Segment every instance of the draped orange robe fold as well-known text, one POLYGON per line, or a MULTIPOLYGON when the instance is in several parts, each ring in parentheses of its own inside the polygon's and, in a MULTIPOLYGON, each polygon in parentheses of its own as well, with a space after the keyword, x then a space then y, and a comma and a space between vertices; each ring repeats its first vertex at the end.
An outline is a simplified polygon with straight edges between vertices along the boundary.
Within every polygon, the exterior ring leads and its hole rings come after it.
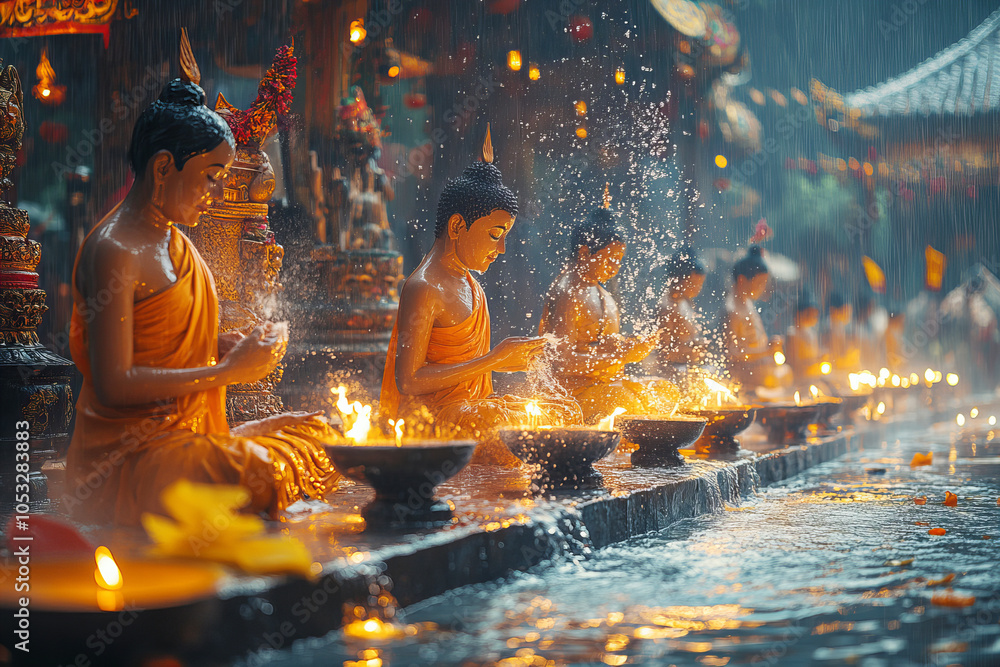
MULTIPOLYGON (((398 320, 392 331, 381 388, 380 411, 387 418, 413 417, 421 408, 426 408, 439 425, 455 427, 459 436, 483 440, 475 460, 516 466, 517 460, 493 435, 496 429, 508 425, 520 425, 528 422, 527 403, 534 399, 543 413, 540 423, 556 425, 581 422, 582 414, 578 405, 571 399, 549 396, 527 399, 511 395, 498 396, 493 394, 492 372, 487 372, 448 388, 424 395, 404 395, 399 392, 395 378, 398 320)), ((426 364, 457 364, 484 356, 490 351, 490 319, 485 293, 470 273, 466 275, 473 293, 473 312, 465 321, 453 326, 432 328, 426 359, 426 364)))
MULTIPOLYGON (((160 500, 162 490, 181 477, 204 483, 241 484, 251 491, 251 510, 269 512, 272 516, 302 497, 321 498, 336 487, 337 476, 320 443, 337 438, 328 424, 316 419, 263 436, 241 437, 231 435, 225 414, 225 386, 196 392, 153 404, 119 407, 103 406, 95 394, 90 363, 88 325, 101 301, 86 304, 74 284, 74 303, 70 333, 71 356, 84 378, 76 409, 76 424, 67 458, 68 493, 63 504, 79 520, 97 523, 137 524, 143 512, 164 513, 160 500)), ((170 252, 177 280, 165 289, 134 304, 133 363, 141 367, 192 368, 216 364, 218 353, 218 303, 213 276, 199 253, 181 231, 171 227, 170 252)))

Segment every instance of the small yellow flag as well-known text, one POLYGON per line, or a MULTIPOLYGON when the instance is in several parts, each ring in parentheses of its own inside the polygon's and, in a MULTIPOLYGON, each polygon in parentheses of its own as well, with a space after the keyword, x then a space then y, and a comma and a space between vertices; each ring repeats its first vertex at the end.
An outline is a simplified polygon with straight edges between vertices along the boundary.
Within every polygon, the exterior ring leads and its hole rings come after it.
POLYGON ((944 272, 946 265, 946 256, 928 244, 925 249, 926 267, 925 284, 927 289, 933 291, 940 291, 942 286, 944 272))
POLYGON ((862 261, 866 277, 873 291, 880 294, 884 294, 886 289, 886 279, 883 271, 876 262, 867 256, 863 256, 862 261))

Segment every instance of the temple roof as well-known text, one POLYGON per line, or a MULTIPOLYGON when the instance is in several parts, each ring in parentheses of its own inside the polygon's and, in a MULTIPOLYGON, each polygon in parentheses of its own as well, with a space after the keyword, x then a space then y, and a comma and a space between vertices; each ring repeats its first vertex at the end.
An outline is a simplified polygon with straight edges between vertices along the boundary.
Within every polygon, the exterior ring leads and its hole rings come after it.
POLYGON ((997 109, 1000 105, 1000 10, 997 10, 963 39, 935 55, 902 75, 879 84, 843 95, 845 107, 858 109, 863 117, 908 115, 915 114, 970 115, 997 109))

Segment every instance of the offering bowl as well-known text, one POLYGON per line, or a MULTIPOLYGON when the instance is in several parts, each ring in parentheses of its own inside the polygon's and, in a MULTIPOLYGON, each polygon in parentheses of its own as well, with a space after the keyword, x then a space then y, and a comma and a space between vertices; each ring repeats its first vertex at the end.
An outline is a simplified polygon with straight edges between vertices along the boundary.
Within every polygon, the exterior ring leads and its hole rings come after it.
POLYGON ((757 406, 735 406, 716 408, 704 408, 688 411, 691 415, 707 419, 708 422, 703 433, 696 443, 696 448, 714 453, 733 453, 739 451, 741 445, 734 435, 743 431, 753 423, 756 416, 757 406))
POLYGON ((828 428, 831 420, 843 409, 843 400, 837 397, 825 396, 819 396, 814 399, 815 403, 821 406, 818 418, 818 423, 825 428, 828 428))
POLYGON ((788 441, 804 439, 809 425, 817 423, 822 412, 827 409, 822 404, 814 403, 801 405, 782 403, 772 403, 758 408, 756 420, 768 431, 768 441, 777 444, 782 444, 788 441))
POLYGON ((366 483, 375 489, 376 499, 361 512, 369 525, 448 522, 453 517, 450 505, 435 498, 434 488, 454 476, 468 464, 478 444, 474 441, 457 440, 453 441, 414 441, 397 447, 394 443, 354 444, 328 444, 324 448, 339 473, 353 480, 366 483))
POLYGON ((631 454, 632 465, 647 467, 680 465, 684 463, 684 458, 677 450, 692 444, 701 436, 708 422, 707 418, 679 416, 668 417, 624 415, 615 420, 626 440, 639 448, 631 454))
POLYGON ((499 437, 515 456, 533 468, 533 477, 545 486, 583 488, 599 485, 602 480, 600 473, 593 468, 593 464, 606 456, 616 448, 621 438, 621 432, 582 427, 565 427, 543 428, 524 427, 520 428, 504 428, 499 431, 499 437))

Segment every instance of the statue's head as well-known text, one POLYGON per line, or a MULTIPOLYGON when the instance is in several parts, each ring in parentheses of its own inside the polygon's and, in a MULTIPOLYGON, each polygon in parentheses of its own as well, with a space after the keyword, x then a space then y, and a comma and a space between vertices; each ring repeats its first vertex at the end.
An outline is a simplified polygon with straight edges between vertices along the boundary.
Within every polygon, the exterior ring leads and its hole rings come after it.
POLYGON ((435 234, 436 238, 446 237, 454 243, 456 255, 461 263, 469 269, 481 272, 486 270, 497 257, 505 252, 505 241, 518 212, 517 200, 513 192, 503 184, 500 170, 492 162, 492 147, 487 133, 483 161, 475 162, 465 169, 460 177, 448 181, 438 201, 435 234))
POLYGON ((693 299, 699 294, 704 284, 707 272, 704 264, 700 261, 692 247, 686 244, 671 255, 667 262, 667 282, 670 289, 687 299, 693 299))
POLYGON ((572 232, 571 245, 579 272, 587 281, 603 283, 616 276, 620 269, 622 260, 626 250, 625 236, 617 221, 615 214, 610 208, 602 207, 593 210, 585 222, 577 226, 572 232))
POLYGON ((839 325, 845 325, 849 324, 852 318, 853 312, 852 304, 840 292, 835 292, 830 294, 828 302, 828 312, 831 323, 839 325))
POLYGON ((795 321, 796 326, 800 328, 811 328, 817 326, 819 322, 819 308, 809 292, 804 292, 799 298, 796 304, 795 321))
POLYGON ((759 299, 766 289, 769 275, 768 268, 763 260, 760 247, 755 245, 750 247, 746 256, 735 264, 733 270, 733 277, 737 291, 753 299, 759 299))
POLYGON ((148 184, 153 202, 168 219, 188 225, 196 224, 200 213, 207 211, 214 200, 222 200, 224 178, 235 157, 235 141, 228 124, 217 114, 205 105, 205 93, 197 84, 176 78, 164 88, 157 100, 144 110, 134 127, 128 157, 137 181, 148 184))

